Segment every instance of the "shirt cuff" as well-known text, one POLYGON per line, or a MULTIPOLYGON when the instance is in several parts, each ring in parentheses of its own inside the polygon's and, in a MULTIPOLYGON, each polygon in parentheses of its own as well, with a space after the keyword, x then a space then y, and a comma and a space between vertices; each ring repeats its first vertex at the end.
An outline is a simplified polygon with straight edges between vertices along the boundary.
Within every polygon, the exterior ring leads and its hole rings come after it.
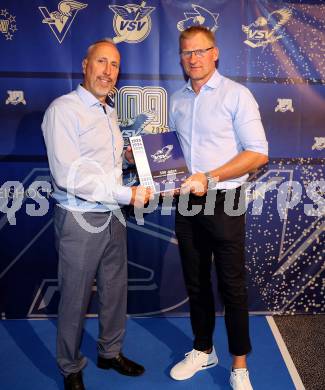
POLYGON ((132 191, 130 187, 124 186, 119 186, 114 193, 114 197, 119 204, 124 205, 129 205, 131 201, 132 193, 132 191))
POLYGON ((263 143, 252 145, 248 145, 246 148, 245 146, 245 150, 250 151, 251 151, 262 154, 268 156, 268 143, 266 142, 267 143, 263 143))

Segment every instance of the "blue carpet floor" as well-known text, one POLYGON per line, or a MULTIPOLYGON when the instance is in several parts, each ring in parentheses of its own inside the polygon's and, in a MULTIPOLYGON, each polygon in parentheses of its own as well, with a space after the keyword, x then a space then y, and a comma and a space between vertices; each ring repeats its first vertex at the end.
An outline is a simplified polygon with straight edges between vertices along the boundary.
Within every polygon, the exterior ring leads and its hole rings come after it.
MULTIPOLYGON (((97 319, 87 319, 82 348, 83 353, 88 357, 88 365, 84 371, 84 380, 87 390, 104 389, 139 389, 143 390, 170 389, 186 390, 191 389, 230 389, 228 382, 231 359, 227 351, 226 336, 224 322, 222 317, 217 317, 215 336, 214 342, 219 359, 219 365, 214 368, 200 372, 190 380, 180 382, 172 380, 169 376, 169 371, 173 364, 182 358, 183 354, 192 348, 192 341, 190 323, 188 318, 134 318, 128 320, 126 337, 123 351, 125 355, 141 363, 147 368, 143 376, 135 378, 124 377, 111 370, 107 371, 101 370, 96 367, 96 349, 97 319)), ((55 359, 55 344, 56 320, 7 320, 0 322, 0 390, 21 390, 25 389, 42 390, 63 389, 62 379, 57 369, 55 359)), ((252 383, 255 390, 290 390, 295 388, 265 317, 250 317, 251 335, 254 351, 249 358, 249 364, 252 383)))

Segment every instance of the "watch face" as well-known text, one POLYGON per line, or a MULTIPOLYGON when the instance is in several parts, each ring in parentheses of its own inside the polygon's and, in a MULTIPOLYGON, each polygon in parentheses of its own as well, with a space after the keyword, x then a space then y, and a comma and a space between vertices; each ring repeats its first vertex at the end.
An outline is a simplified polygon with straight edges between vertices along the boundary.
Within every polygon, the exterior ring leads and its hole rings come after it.
POLYGON ((217 181, 215 178, 216 177, 211 176, 210 174, 206 174, 206 176, 208 183, 208 189, 214 189, 216 185, 217 181))
POLYGON ((212 189, 214 188, 216 183, 215 182, 211 176, 208 178, 208 189, 212 189))

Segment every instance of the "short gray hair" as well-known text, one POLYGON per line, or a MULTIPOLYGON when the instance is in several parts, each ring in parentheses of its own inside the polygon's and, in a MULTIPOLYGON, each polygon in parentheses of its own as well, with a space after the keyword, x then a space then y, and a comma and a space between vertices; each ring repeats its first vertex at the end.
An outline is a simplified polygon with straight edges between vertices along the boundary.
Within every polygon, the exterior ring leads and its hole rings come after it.
POLYGON ((87 49, 87 51, 84 57, 84 59, 88 58, 89 55, 95 46, 102 43, 108 43, 112 45, 118 50, 117 47, 114 42, 111 38, 106 37, 96 41, 90 45, 87 49))

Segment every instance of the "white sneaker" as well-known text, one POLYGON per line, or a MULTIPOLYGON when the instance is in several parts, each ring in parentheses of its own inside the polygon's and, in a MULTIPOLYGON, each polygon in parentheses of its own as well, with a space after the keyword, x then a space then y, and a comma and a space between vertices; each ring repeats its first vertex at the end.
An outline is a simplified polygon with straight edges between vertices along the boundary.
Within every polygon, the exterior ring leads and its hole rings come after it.
POLYGON ((214 347, 213 346, 212 352, 209 354, 193 349, 193 350, 185 355, 185 359, 176 364, 170 371, 170 375, 173 379, 178 380, 183 380, 191 378, 196 372, 213 367, 217 365, 218 361, 214 347))
POLYGON ((242 369, 235 369, 231 371, 230 380, 230 384, 233 390, 253 390, 253 388, 250 382, 248 369, 244 368, 242 369))

